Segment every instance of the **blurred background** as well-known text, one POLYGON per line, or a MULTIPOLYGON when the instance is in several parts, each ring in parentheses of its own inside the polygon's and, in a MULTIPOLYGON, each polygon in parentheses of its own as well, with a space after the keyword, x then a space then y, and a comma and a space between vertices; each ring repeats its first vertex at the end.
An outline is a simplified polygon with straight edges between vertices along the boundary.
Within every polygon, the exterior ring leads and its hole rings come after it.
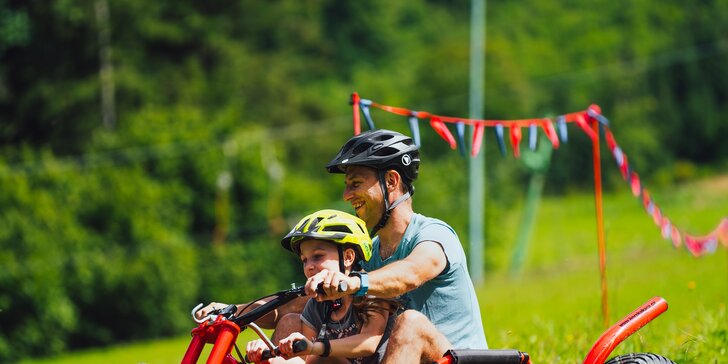
MULTIPOLYGON (((280 249, 278 240, 302 215, 321 208, 351 209, 341 200, 342 176, 327 174, 323 167, 353 133, 349 97, 353 91, 376 102, 444 115, 468 117, 470 1, 205 1, 71 0, 25 1, 0 0, 0 362, 56 355, 87 348, 186 335, 192 327, 188 310, 198 302, 242 302, 302 281, 296 258, 280 249)), ((698 235, 709 232, 726 213, 728 160, 728 1, 633 0, 629 1, 492 1, 487 2, 485 49, 485 119, 517 119, 558 115, 600 105, 629 161, 645 185, 658 190, 684 225, 698 235), (698 195, 714 191, 712 216, 690 219, 688 211, 698 195), (717 183, 692 185, 706 179, 717 183)), ((561 227, 550 241, 542 230, 530 244, 549 241, 560 247, 573 238, 569 217, 553 217, 561 204, 582 195, 587 218, 585 245, 571 255, 555 249, 526 256, 526 274, 537 274, 589 256, 589 272, 596 272, 596 238, 593 225, 591 142, 571 125, 569 142, 553 153, 543 181, 543 196, 555 203, 544 224, 561 227)), ((485 279, 507 270, 532 171, 509 152, 501 156, 491 130, 487 132, 483 152, 486 160, 485 279)), ((468 163, 421 120, 423 160, 414 203, 415 211, 446 220, 455 228, 468 250, 468 163)), ((606 193, 622 198, 627 211, 606 211, 610 238, 632 255, 635 244, 655 247, 683 260, 687 252, 668 248, 636 199, 619 197, 627 188, 606 149, 602 154, 606 193), (618 218, 633 211, 636 218, 620 226, 618 218)), ((718 249, 719 258, 708 262, 723 311, 717 314, 717 336, 728 340, 724 317, 728 276, 724 249, 718 249)), ((410 134, 406 119, 372 109, 376 125, 410 134)), ((517 278, 502 278, 502 288, 516 286, 517 278)), ((502 344, 494 333, 491 346, 502 344)))

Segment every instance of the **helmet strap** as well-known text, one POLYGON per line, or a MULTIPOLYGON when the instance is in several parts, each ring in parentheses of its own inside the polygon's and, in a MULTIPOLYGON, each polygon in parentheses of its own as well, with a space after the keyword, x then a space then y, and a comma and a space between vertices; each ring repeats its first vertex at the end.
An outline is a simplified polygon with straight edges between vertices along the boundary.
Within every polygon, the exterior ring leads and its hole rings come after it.
POLYGON ((389 199, 389 195, 388 190, 386 186, 385 170, 378 170, 378 176, 381 188, 383 193, 384 205, 384 212, 380 220, 374 228, 370 232, 370 236, 374 236, 378 231, 386 225, 393 209, 397 207, 401 203, 411 197, 411 193, 409 191, 407 192, 396 200, 390 206, 389 199))
POLYGON ((343 250, 344 250, 341 245, 337 244, 339 260, 339 269, 341 273, 346 274, 345 271, 344 259, 343 254, 343 250))
MULTIPOLYGON (((344 263, 343 250, 344 250, 342 246, 337 244, 338 255, 339 259, 339 268, 340 272, 345 274, 345 267, 344 263)), ((330 318, 332 312, 339 310, 342 307, 343 303, 341 298, 339 298, 333 301, 328 301, 326 302, 330 302, 330 309, 329 316, 330 318)))

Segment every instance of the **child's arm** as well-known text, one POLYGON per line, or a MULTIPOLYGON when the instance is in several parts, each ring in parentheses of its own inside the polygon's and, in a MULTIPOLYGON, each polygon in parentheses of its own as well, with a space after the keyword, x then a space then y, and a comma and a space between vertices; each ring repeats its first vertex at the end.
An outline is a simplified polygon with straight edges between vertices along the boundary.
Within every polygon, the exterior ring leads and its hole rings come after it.
MULTIPOLYGON (((330 352, 329 356, 336 357, 345 357, 349 358, 364 357, 374 354, 385 331, 389 314, 385 313, 383 314, 375 311, 371 311, 367 321, 362 328, 359 334, 354 335, 343 338, 330 341, 330 352)), ((323 343, 314 343, 313 355, 321 355, 323 352, 323 343)))
MULTIPOLYGON (((370 356, 375 352, 385 331, 389 314, 375 311, 371 311, 367 322, 362 328, 359 334, 354 335, 339 339, 330 340, 330 351, 329 356, 334 357, 344 357, 349 358, 370 356)), ((313 342, 311 339, 315 338, 316 334, 309 326, 303 324, 301 333, 294 333, 279 342, 279 347, 282 353, 289 355, 310 355, 307 359, 315 359, 311 356, 317 357, 322 355, 324 351, 324 344, 321 342, 313 342), (299 340, 306 340, 309 344, 308 349, 302 352, 296 354, 292 354, 291 349, 292 343, 299 340)))

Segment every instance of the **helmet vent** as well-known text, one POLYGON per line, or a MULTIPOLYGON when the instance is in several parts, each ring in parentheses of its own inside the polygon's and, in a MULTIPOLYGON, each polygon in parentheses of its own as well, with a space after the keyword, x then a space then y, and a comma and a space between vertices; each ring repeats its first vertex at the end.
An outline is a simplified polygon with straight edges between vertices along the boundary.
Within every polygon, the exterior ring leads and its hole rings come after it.
POLYGON ((339 156, 343 154, 344 152, 349 150, 353 145, 356 141, 352 139, 343 146, 340 151, 339 156))
POLYGON ((359 154, 370 148, 372 145, 372 143, 362 143, 355 147, 353 151, 351 152, 355 155, 359 154))
POLYGON ((386 148, 382 148, 374 153, 374 155, 379 156, 388 156, 397 154, 400 151, 395 148, 389 147, 384 147, 386 148))
POLYGON ((311 222, 309 226, 308 231, 314 231, 317 229, 320 218, 316 217, 311 222))
POLYGON ((388 134, 381 134, 372 139, 374 139, 378 141, 383 141, 388 140, 394 137, 394 135, 388 134))
POLYGON ((352 233, 352 232, 347 226, 343 225, 336 225, 334 226, 329 226, 324 228, 323 230, 326 231, 332 231, 348 233, 352 233))

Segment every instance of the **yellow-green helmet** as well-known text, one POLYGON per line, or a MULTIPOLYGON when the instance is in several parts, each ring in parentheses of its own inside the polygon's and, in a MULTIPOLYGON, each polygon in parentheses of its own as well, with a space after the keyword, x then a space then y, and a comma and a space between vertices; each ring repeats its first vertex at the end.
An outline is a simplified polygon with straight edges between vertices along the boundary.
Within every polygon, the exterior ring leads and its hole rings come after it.
POLYGON ((368 261, 372 254, 372 241, 366 228, 365 222, 356 216, 341 211, 329 209, 324 209, 311 214, 303 218, 281 241, 282 246, 286 249, 294 252, 300 254, 300 243, 305 240, 310 239, 316 239, 328 241, 344 246, 349 245, 354 248, 360 259, 368 261))

